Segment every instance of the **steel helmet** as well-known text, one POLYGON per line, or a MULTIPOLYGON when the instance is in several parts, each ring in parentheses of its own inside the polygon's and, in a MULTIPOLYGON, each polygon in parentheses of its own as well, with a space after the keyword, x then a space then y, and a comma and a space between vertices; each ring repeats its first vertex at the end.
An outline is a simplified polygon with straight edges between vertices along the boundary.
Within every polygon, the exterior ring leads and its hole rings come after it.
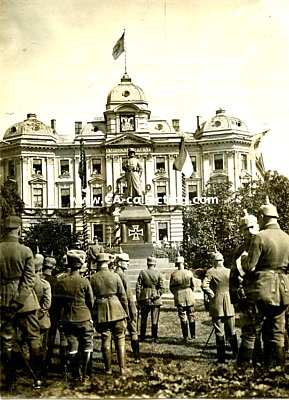
POLYGON ((277 208, 272 204, 271 204, 268 196, 266 196, 265 204, 260 206, 259 212, 263 214, 265 216, 275 218, 279 218, 278 211, 277 213, 277 208))
POLYGON ((257 218, 253 215, 248 214, 248 213, 246 209, 244 209, 244 216, 240 218, 239 225, 240 228, 248 228, 252 227, 257 224, 257 218))

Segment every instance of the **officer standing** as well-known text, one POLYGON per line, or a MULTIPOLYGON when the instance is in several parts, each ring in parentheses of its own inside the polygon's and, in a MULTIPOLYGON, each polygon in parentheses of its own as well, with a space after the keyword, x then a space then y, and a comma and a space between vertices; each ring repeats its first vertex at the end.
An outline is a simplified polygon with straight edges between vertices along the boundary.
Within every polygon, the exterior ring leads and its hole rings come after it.
POLYGON ((247 258, 243 260, 243 268, 246 273, 250 274, 250 279, 252 282, 251 292, 247 294, 248 299, 256 305, 256 315, 254 319, 254 328, 257 333, 262 335, 264 350, 264 365, 266 369, 272 366, 284 366, 285 362, 284 334, 285 332, 285 313, 289 303, 289 277, 287 274, 287 270, 289 262, 289 235, 282 231, 277 221, 278 217, 278 213, 276 207, 270 203, 267 197, 266 203, 260 207, 258 219, 261 231, 252 238, 247 258))
POLYGON ((89 246, 88 251, 88 255, 89 269, 91 270, 95 270, 96 268, 96 258, 98 254, 103 252, 103 247, 100 245, 99 245, 97 236, 94 236, 92 245, 89 246))
MULTIPOLYGON (((40 330, 37 315, 37 311, 40 307, 34 289, 35 279, 34 258, 31 249, 19 243, 19 238, 21 227, 21 218, 17 216, 9 216, 4 221, 4 238, 0 245, 0 273, 1 279, 0 294, 1 304, 0 308, 1 314, 1 362, 5 365, 6 385, 6 390, 13 390, 15 386, 15 365, 12 355, 16 334, 16 329, 18 328, 29 347, 31 366, 35 372, 41 358, 40 349, 40 330)), ((37 379, 35 379, 35 384, 38 384, 37 379)))
POLYGON ((40 329, 41 339, 41 349, 42 361, 38 368, 41 372, 38 378, 42 378, 46 379, 47 353, 47 349, 49 329, 51 326, 49 311, 51 304, 52 297, 51 292, 51 287, 48 281, 44 279, 41 275, 44 258, 41 254, 37 253, 35 256, 35 270, 36 276, 34 288, 40 305, 40 309, 37 312, 40 329))
POLYGON ((242 244, 236 251, 234 256, 233 263, 230 274, 230 294, 232 303, 240 309, 241 333, 241 344, 238 352, 237 363, 238 366, 245 366, 252 361, 254 364, 258 364, 261 353, 261 338, 256 336, 253 324, 254 314, 254 304, 249 301, 247 295, 250 290, 250 286, 251 282, 249 274, 245 274, 242 268, 241 259, 245 255, 247 255, 252 238, 259 232, 259 227, 257 219, 254 215, 249 215, 246 209, 244 211, 244 216, 240 219, 239 224, 240 230, 244 238, 244 242, 242 244))
POLYGON ((152 325, 152 337, 155 342, 157 341, 158 333, 158 324, 160 312, 161 303, 161 297, 165 290, 164 279, 160 271, 156 270, 156 258, 152 257, 147 257, 147 269, 141 271, 138 277, 136 285, 136 296, 138 304, 140 308, 141 317, 140 338, 141 342, 145 340, 146 333, 147 321, 149 313, 151 313, 152 325))
POLYGON ((106 374, 112 374, 111 365, 111 340, 113 336, 117 353, 120 370, 121 375, 125 373, 126 364, 125 335, 127 324, 126 320, 129 314, 127 298, 123 284, 119 275, 109 269, 109 264, 110 258, 108 254, 104 253, 100 253, 96 258, 97 266, 97 272, 91 276, 91 284, 95 299, 93 314, 93 318, 97 332, 101 333, 102 345, 102 351, 105 367, 106 374))
POLYGON ((131 345, 136 363, 140 363, 139 343, 138 339, 137 320, 137 310, 134 297, 131 290, 129 280, 125 272, 128 268, 129 264, 129 255, 126 253, 121 253, 117 255, 115 260, 116 266, 115 272, 119 275, 122 281, 127 296, 128 304, 129 315, 127 328, 130 335, 131 345))
POLYGON ((193 274, 189 269, 185 269, 184 262, 184 257, 179 256, 176 260, 175 266, 178 270, 171 274, 170 281, 170 291, 173 293, 174 297, 175 306, 177 307, 178 311, 179 318, 181 323, 181 327, 184 340, 187 343, 189 339, 189 330, 190 332, 191 339, 194 339, 196 333, 194 311, 194 303, 195 305, 193 290, 194 292, 194 287, 193 274))
POLYGON ((72 377, 72 381, 77 382, 80 378, 80 366, 83 379, 89 378, 91 374, 91 367, 93 347, 93 337, 94 333, 91 314, 93 306, 93 295, 90 283, 86 278, 81 277, 79 271, 83 265, 83 258, 78 250, 68 250, 67 255, 68 265, 71 269, 70 275, 62 279, 58 283, 58 298, 62 309, 61 320, 63 330, 68 342, 68 355, 70 362, 72 377))
POLYGON ((225 330, 228 335, 234 357, 236 357, 238 352, 238 346, 235 328, 235 311, 230 299, 229 286, 230 269, 224 267, 224 260, 223 256, 220 252, 217 251, 213 253, 214 266, 207 271, 202 283, 202 288, 208 295, 210 299, 209 312, 212 318, 214 328, 216 337, 217 359, 219 363, 225 363, 225 330))

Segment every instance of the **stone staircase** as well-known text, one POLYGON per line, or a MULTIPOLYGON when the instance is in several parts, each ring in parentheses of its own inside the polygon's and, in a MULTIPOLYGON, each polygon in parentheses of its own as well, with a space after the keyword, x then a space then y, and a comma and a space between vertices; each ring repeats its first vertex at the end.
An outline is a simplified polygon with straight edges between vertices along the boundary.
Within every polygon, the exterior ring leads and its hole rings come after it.
MULTIPOLYGON (((169 289, 170 275, 176 270, 174 262, 169 262, 168 258, 157 258, 157 263, 156 267, 164 276, 165 288, 165 292, 162 297, 162 303, 173 306, 174 304, 173 296, 169 289)), ((129 268, 126 273, 130 280, 130 283, 133 294, 135 295, 135 289, 138 276, 141 270, 148 268, 147 267, 146 258, 140 259, 130 259, 129 268)), ((201 287, 201 281, 195 277, 194 280, 195 289, 194 291, 195 299, 203 298, 203 293, 201 287)))

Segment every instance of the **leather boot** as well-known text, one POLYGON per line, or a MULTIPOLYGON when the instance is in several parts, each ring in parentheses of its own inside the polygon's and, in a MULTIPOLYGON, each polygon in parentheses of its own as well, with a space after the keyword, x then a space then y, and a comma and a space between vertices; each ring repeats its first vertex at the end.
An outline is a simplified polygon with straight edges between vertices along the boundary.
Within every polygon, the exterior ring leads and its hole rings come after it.
POLYGON ((7 350, 3 355, 4 360, 5 372, 5 383, 4 390, 10 391, 14 391, 16 387, 15 384, 16 380, 15 371, 14 361, 13 352, 12 350, 7 350))
POLYGON ((140 334, 140 341, 145 341, 146 335, 147 322, 142 320, 141 319, 140 334))
POLYGON ((158 339, 158 326, 155 324, 153 324, 151 330, 152 328, 152 338, 155 343, 157 343, 158 339))
POLYGON ((225 340, 224 336, 220 337, 221 336, 216 336, 216 340, 217 354, 217 362, 220 363, 225 363, 225 340))
POLYGON ((125 342, 125 338, 120 338, 122 339, 117 339, 116 344, 115 342, 117 354, 119 367, 120 367, 120 373, 121 375, 125 374, 126 368, 126 355, 125 342))
POLYGON ((196 337, 196 325, 195 321, 193 321, 189 323, 190 333, 191 339, 195 339, 196 337))
POLYGON ((82 355, 82 379, 85 380, 90 379, 92 371, 92 351, 84 351, 82 355))
POLYGON ((32 353, 29 361, 30 367, 33 372, 33 376, 34 382, 33 386, 37 389, 41 389, 42 387, 42 383, 43 363, 43 356, 38 353, 41 352, 37 349, 38 350, 34 350, 34 354, 32 353))
POLYGON ((239 349, 236 363, 238 367, 245 367, 249 365, 251 363, 253 355, 253 349, 248 348, 243 345, 241 345, 239 349))
POLYGON ((67 346, 60 346, 60 365, 61 371, 63 374, 65 380, 67 379, 68 367, 68 355, 67 346))
POLYGON ((80 376, 79 359, 79 354, 77 353, 73 353, 75 354, 69 354, 68 359, 69 357, 70 367, 72 380, 73 382, 77 382, 80 380, 80 376))
POLYGON ((281 347, 277 345, 274 345, 274 359, 271 363, 272 367, 280 367, 282 370, 285 366, 285 347, 281 347))
POLYGON ((135 360, 136 363, 139 363, 140 361, 139 343, 139 341, 137 340, 131 340, 131 344, 135 360))
POLYGON ((183 338, 185 343, 188 343, 189 339, 188 337, 188 333, 189 329, 187 321, 181 321, 181 326, 183 338))
POLYGON ((233 355, 233 358, 236 359, 238 355, 238 342, 237 335, 235 334, 230 337, 230 343, 233 355))
POLYGON ((102 342, 102 352, 105 368, 106 375, 107 374, 112 374, 111 363, 112 356, 111 353, 111 340, 107 340, 102 342))

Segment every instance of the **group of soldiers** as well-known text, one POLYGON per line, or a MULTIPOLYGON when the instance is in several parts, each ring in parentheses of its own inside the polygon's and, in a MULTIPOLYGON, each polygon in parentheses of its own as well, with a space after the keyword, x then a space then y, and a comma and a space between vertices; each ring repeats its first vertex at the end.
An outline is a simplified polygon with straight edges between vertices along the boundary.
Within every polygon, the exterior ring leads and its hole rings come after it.
MULTIPOLYGON (((45 380, 54 355, 56 335, 59 334, 61 368, 66 377, 67 370, 73 382, 77 383, 91 378, 95 334, 100 334, 102 357, 106 374, 112 374, 112 341, 115 347, 120 373, 126 374, 126 331, 128 330, 133 354, 136 363, 140 362, 139 342, 146 340, 147 322, 151 314, 151 336, 154 342, 158 342, 158 325, 163 295, 165 291, 164 275, 156 268, 156 258, 148 256, 146 269, 140 271, 136 285, 136 297, 132 292, 126 271, 129 267, 129 254, 118 253, 113 260, 96 241, 89 251, 90 271, 87 275, 86 254, 82 249, 68 250, 63 259, 65 269, 55 276, 56 261, 53 256, 43 257, 40 253, 33 254, 31 249, 19 243, 21 217, 9 216, 3 221, 4 237, 0 244, 1 304, 1 358, 5 376, 5 388, 10 391, 15 389, 16 369, 14 357, 15 344, 23 350, 26 345, 26 354, 22 354, 33 377, 35 387, 40 387, 45 380), (140 314, 140 334, 137 326, 140 314)), ((224 257, 216 248, 212 255, 212 268, 206 271, 201 287, 209 300, 209 309, 216 338, 217 362, 224 363, 226 358, 225 349, 227 340, 239 367, 253 363, 255 369, 278 367, 283 368, 285 363, 286 312, 289 304, 289 278, 287 271, 289 260, 289 236, 279 228, 277 208, 269 203, 261 206, 258 218, 247 213, 240 220, 240 229, 244 237, 244 242, 236 251, 232 266, 228 268, 224 266, 224 257), (238 305, 241 318, 241 332, 240 345, 236 334, 235 321, 235 310, 238 305)), ((186 268, 183 256, 178 256, 175 265, 177 269, 170 276, 169 288, 173 295, 178 312, 184 343, 196 338, 196 325, 194 313, 194 273, 186 268)))

